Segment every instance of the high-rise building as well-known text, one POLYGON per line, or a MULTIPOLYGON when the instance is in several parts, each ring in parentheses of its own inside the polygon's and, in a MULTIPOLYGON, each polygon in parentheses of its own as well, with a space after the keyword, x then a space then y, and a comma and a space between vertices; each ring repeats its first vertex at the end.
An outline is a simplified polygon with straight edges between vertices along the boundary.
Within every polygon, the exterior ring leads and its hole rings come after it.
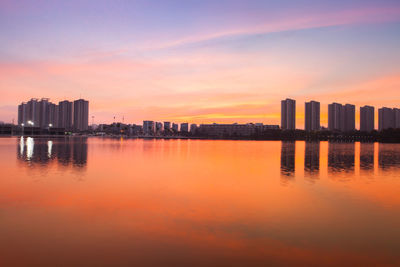
POLYGON ((153 135, 155 132, 155 126, 154 121, 143 121, 143 133, 146 135, 153 135))
POLYGON ((23 102, 18 107, 18 125, 26 125, 27 123, 27 103, 23 102))
POLYGON ((23 125, 27 127, 33 126, 35 127, 39 127, 43 129, 51 127, 57 127, 59 118, 58 117, 58 106, 50 102, 48 98, 43 98, 39 101, 33 98, 25 104, 25 102, 21 103, 18 107, 18 124, 23 125))
POLYGON ((374 107, 370 106, 362 106, 364 107, 360 107, 360 131, 365 132, 370 132, 374 130, 375 128, 375 111, 374 107))
POLYGON ((75 131, 84 131, 88 130, 89 114, 89 102, 83 99, 79 99, 74 101, 74 106, 73 111, 74 117, 73 126, 75 131))
POLYGON ((40 109, 38 99, 34 98, 31 99, 31 100, 27 102, 27 122, 33 123, 32 124, 32 125, 38 127, 39 125, 40 109))
POLYGON ((315 131, 320 130, 320 103, 315 101, 305 102, 305 130, 308 131, 315 131))
POLYGON ((400 127, 400 109, 396 108, 393 109, 394 117, 394 128, 399 129, 400 127))
POLYGON ((328 129, 331 131, 343 131, 341 130, 345 127, 344 126, 342 122, 345 121, 341 118, 343 118, 343 105, 338 103, 333 103, 328 105, 328 129))
POLYGON ((343 115, 344 123, 343 121, 344 126, 343 131, 347 132, 354 131, 355 129, 355 105, 350 104, 346 104, 345 106, 344 104, 344 117, 343 115))
POLYGON ((49 105, 49 126, 52 127, 58 128, 59 120, 59 109, 58 105, 51 103, 49 105))
POLYGON ((287 130, 295 130, 296 128, 296 101, 291 99, 281 100, 281 128, 287 130))
POLYGON ((50 102, 48 98, 42 98, 40 101, 33 97, 30 101, 21 103, 18 107, 18 124, 28 127, 32 126, 44 129, 55 128, 63 128, 69 131, 73 130, 80 131, 88 130, 89 110, 89 106, 88 101, 81 99, 77 100, 73 103, 67 100, 59 102, 59 105, 50 102))
POLYGON ((178 124, 174 123, 172 123, 172 129, 174 132, 178 132, 178 126, 179 128, 178 124))
POLYGON ((39 125, 37 125, 41 128, 47 128, 49 125, 49 107, 50 103, 48 98, 43 98, 38 102, 39 106, 39 125))
POLYGON ((67 130, 72 130, 73 120, 73 103, 69 101, 65 100, 60 102, 59 101, 58 110, 58 127, 63 128, 67 130))
POLYGON ((198 127, 197 124, 191 124, 190 127, 190 131, 192 134, 195 133, 198 127))
POLYGON ((164 122, 164 130, 167 131, 165 130, 170 130, 171 128, 171 123, 169 122, 164 122))
POLYGON ((155 124, 156 132, 158 133, 162 131, 163 125, 161 122, 156 122, 155 124))
POLYGON ((379 120, 379 131, 385 130, 386 129, 395 128, 395 119, 394 110, 390 108, 384 107, 378 110, 379 120))
POLYGON ((188 132, 189 130, 189 124, 187 123, 181 123, 180 127, 180 131, 183 132, 188 132))
POLYGON ((354 131, 355 129, 355 106, 350 104, 343 105, 338 103, 333 103, 328 105, 328 129, 332 131, 340 131, 345 132, 354 131))

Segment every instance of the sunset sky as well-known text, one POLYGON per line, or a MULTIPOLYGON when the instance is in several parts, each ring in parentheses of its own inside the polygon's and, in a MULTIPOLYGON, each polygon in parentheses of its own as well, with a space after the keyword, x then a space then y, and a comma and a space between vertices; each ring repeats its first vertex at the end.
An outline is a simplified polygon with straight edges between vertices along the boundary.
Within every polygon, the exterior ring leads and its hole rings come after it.
POLYGON ((360 105, 400 107, 400 0, 317 0, 274 0, 182 0, 46 1, 42 0, 30 1, 0 0, 0 121, 9 122, 17 118, 17 105, 32 98, 48 97, 54 102, 84 98, 90 101, 90 117, 95 116, 95 123, 105 123, 124 118, 125 123, 141 123, 146 120, 204 123, 213 122, 262 122, 268 124, 280 124, 280 100, 289 97, 297 100, 297 124, 300 129, 304 124, 304 101, 316 100, 321 102, 321 122, 324 127, 327 123, 327 104, 333 102, 357 104, 357 117, 360 105))

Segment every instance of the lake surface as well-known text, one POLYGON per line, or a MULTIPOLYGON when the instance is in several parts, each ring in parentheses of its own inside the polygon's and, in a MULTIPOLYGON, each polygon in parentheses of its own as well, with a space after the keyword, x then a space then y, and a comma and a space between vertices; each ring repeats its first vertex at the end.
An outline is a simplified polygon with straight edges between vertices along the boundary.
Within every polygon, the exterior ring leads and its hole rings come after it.
POLYGON ((400 266, 400 144, 305 142, 181 140, 135 140, 88 138, 0 138, 0 266, 314 266, 374 266, 379 265, 400 266))

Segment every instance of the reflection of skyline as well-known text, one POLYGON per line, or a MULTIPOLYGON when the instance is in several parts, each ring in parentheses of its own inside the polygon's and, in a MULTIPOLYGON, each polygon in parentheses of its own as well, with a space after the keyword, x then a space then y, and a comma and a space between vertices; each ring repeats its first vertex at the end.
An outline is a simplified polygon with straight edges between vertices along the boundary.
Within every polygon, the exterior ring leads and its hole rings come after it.
POLYGON ((333 173, 336 172, 341 172, 354 171, 355 159, 355 143, 344 143, 328 142, 328 171, 333 173))
MULTIPOLYGON (((375 157, 379 158, 377 167, 381 169, 400 168, 400 145, 390 144, 379 144, 378 156, 375 156, 375 143, 360 143, 359 150, 359 165, 360 171, 373 171, 375 167, 375 157)), ((328 173, 355 172, 356 154, 357 156, 355 143, 329 142, 328 147, 327 160, 328 158, 328 173)), ((320 173, 321 142, 304 142, 304 172, 308 175, 314 175, 320 173)), ((296 150, 296 142, 288 142, 282 141, 280 159, 281 163, 280 168, 282 175, 287 177, 294 176, 295 172, 296 150)))
POLYGON ((39 163, 44 165, 56 159, 63 165, 68 165, 72 163, 73 166, 82 167, 87 164, 87 156, 88 150, 87 139, 86 137, 66 138, 56 138, 51 140, 45 139, 28 137, 28 138, 21 137, 18 145, 17 158, 23 161, 31 163, 39 163))
POLYGON ((289 141, 282 141, 281 144, 281 174, 286 176, 290 176, 294 175, 295 169, 295 142, 289 141))
POLYGON ((400 158, 399 147, 392 144, 384 144, 380 143, 379 145, 378 156, 378 164, 380 169, 384 170, 392 168, 400 168, 400 158))
POLYGON ((374 168, 374 151, 375 151, 374 147, 374 143, 360 143, 360 169, 366 171, 375 169, 374 168))
POLYGON ((305 151, 304 168, 306 172, 312 173, 316 173, 319 171, 320 163, 319 164, 320 158, 320 143, 319 141, 317 142, 306 142, 305 145, 305 151))

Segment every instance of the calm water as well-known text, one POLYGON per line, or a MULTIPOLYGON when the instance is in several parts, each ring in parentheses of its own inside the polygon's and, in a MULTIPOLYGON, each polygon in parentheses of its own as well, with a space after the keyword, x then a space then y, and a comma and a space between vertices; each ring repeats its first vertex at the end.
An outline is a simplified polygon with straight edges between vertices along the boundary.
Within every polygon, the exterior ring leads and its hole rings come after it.
POLYGON ((39 139, 0 138, 0 266, 230 266, 321 265, 374 266, 379 265, 400 266, 400 145, 387 144, 279 142, 176 140, 125 140, 90 138, 67 138, 39 139))

